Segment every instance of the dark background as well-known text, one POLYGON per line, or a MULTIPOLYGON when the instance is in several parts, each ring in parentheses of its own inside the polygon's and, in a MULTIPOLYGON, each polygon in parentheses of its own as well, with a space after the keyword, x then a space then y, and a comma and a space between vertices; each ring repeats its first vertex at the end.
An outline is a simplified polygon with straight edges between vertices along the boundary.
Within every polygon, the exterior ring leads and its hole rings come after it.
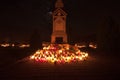
MULTIPOLYGON (((50 38, 52 30, 52 16, 51 14, 54 9, 54 4, 56 0, 1 0, 0 3, 0 41, 28 41, 31 36, 34 32, 36 30, 38 31, 41 36, 41 39, 44 41, 50 41, 50 38)), ((98 27, 100 27, 102 23, 103 23, 106 21, 106 17, 111 16, 116 24, 120 24, 120 8, 119 1, 117 0, 63 0, 65 8, 65 10, 68 14, 67 19, 67 32, 69 35, 70 40, 72 40, 82 37, 82 36, 95 35, 97 32, 98 27)))
POLYGON ((54 4, 56 0, 0 0, 0 41, 15 42, 13 41, 24 42, 30 41, 32 45, 31 46, 30 48, 16 48, 10 47, 6 48, 0 47, 0 80, 30 80, 34 79, 57 80, 59 79, 64 80, 66 79, 75 80, 118 80, 119 79, 120 65, 118 61, 120 61, 119 47, 120 19, 120 5, 118 0, 63 0, 63 1, 65 5, 65 10, 68 14, 67 19, 67 31, 69 38, 69 40, 74 41, 78 41, 82 38, 83 39, 88 43, 90 42, 90 39, 95 38, 95 34, 96 35, 98 46, 98 51, 95 50, 97 49, 85 48, 79 50, 83 50, 89 53, 89 55, 88 59, 82 62, 67 64, 63 64, 59 65, 55 64, 45 64, 35 62, 30 60, 29 56, 35 52, 41 46, 37 43, 41 41, 50 41, 50 37, 52 32, 52 18, 51 14, 54 9, 54 4), (38 36, 41 36, 41 39, 38 38, 38 36))

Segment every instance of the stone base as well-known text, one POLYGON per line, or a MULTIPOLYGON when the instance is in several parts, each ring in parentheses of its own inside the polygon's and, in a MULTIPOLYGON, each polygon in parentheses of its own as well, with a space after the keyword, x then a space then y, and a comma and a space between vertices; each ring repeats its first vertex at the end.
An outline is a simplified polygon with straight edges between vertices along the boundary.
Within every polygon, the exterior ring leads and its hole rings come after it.
POLYGON ((51 43, 67 43, 67 34, 65 33, 58 33, 60 34, 56 33, 53 33, 51 37, 51 43))

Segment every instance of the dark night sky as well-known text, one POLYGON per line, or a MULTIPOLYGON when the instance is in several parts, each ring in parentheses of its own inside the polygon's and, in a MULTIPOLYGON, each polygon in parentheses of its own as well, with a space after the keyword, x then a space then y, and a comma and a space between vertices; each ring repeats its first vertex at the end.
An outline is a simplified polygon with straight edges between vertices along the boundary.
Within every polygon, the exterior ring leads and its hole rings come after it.
MULTIPOLYGON (((39 29, 37 30, 41 33, 43 40, 46 40, 51 37, 50 36, 52 28, 51 23, 52 23, 51 18, 51 14, 50 14, 54 7, 54 4, 55 0, 1 0, 0 3, 0 39, 3 40, 7 39, 14 40, 28 40, 31 35, 35 29, 39 29)), ((68 14, 67 19, 67 26, 68 32, 72 38, 80 36, 92 34, 96 33, 96 30, 99 25, 104 22, 104 16, 109 16, 109 15, 113 17, 116 23, 118 23, 120 26, 120 9, 119 0, 63 0, 63 1, 65 5, 65 10, 68 14)))

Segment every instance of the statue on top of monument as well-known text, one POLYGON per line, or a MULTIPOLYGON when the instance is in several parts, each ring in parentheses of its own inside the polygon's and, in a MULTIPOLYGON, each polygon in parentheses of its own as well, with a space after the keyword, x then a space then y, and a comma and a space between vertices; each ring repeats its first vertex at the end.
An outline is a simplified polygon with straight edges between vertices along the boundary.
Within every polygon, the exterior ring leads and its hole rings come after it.
POLYGON ((55 6, 55 8, 63 8, 64 6, 64 5, 62 1, 63 0, 57 0, 55 6))

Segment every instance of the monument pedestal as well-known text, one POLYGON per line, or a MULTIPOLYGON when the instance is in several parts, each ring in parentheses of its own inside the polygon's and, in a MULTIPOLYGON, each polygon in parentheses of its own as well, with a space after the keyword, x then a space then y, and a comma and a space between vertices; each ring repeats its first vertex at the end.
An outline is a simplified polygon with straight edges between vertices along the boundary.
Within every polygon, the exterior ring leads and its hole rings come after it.
POLYGON ((62 32, 61 33, 55 32, 57 33, 53 33, 51 37, 52 39, 51 43, 67 43, 67 34, 62 32))

